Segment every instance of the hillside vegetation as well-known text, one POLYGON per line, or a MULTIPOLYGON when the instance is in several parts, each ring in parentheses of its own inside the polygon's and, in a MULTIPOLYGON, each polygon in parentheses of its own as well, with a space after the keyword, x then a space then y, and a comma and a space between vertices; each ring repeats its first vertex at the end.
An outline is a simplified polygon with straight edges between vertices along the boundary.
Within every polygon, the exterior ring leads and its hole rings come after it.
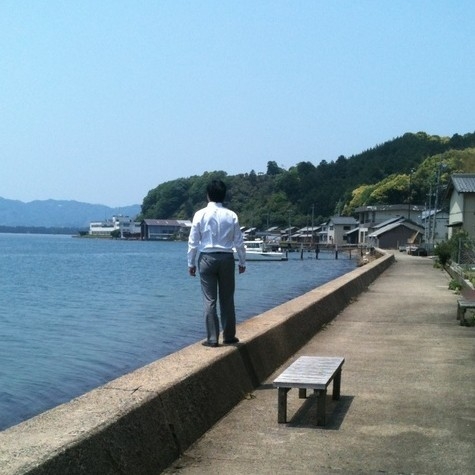
POLYGON ((433 204, 436 192, 441 197, 451 174, 459 172, 475 172, 475 132, 463 135, 456 134, 451 137, 432 136, 422 132, 408 133, 356 155, 347 158, 343 156, 332 162, 322 161, 316 166, 310 162, 300 162, 285 171, 272 161, 268 161, 266 173, 251 172, 230 176, 224 171, 207 172, 202 175, 178 179, 163 183, 151 190, 143 200, 141 218, 175 219, 191 219, 195 211, 206 204, 206 186, 211 178, 222 178, 229 188, 226 205, 238 213, 242 225, 262 228, 275 225, 307 226, 311 224, 312 217, 315 225, 336 214, 352 215, 356 207, 367 205, 411 203, 425 205, 430 198, 433 204))

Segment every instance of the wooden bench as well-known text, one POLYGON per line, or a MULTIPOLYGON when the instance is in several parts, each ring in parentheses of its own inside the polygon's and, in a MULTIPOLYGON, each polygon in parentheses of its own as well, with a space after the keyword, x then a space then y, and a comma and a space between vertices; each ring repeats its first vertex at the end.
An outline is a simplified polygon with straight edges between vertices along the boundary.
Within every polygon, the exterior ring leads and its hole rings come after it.
POLYGON ((465 313, 467 309, 475 309, 475 290, 467 289, 461 292, 462 298, 457 301, 457 320, 460 320, 460 325, 465 325, 465 313))
POLYGON ((467 309, 475 309, 475 300, 458 299, 458 303, 457 316, 457 320, 460 320, 460 325, 465 325, 466 321, 465 320, 465 313, 467 309))
POLYGON ((345 360, 343 357, 331 357, 301 356, 276 378, 273 382, 274 387, 278 387, 278 423, 285 423, 287 418, 287 393, 292 388, 299 388, 299 398, 306 398, 306 389, 313 389, 315 394, 317 394, 317 425, 325 425, 326 402, 327 388, 331 381, 333 381, 333 389, 332 398, 337 401, 340 397, 341 377, 342 367, 345 360))

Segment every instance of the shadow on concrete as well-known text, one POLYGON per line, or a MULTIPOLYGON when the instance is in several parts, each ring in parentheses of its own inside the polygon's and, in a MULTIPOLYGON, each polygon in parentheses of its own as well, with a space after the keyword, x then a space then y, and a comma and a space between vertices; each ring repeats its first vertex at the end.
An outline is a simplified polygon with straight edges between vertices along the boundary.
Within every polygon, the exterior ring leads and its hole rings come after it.
POLYGON ((237 347, 238 349, 249 378, 253 387, 259 386, 259 377, 256 372, 252 359, 247 346, 242 344, 241 342, 236 345, 232 345, 237 347))
MULTIPOLYGON (((288 416, 288 422, 285 424, 289 427, 308 428, 331 430, 339 430, 350 408, 355 396, 345 395, 341 395, 339 400, 332 400, 331 388, 327 394, 326 407, 326 426, 321 426, 317 425, 317 398, 315 394, 309 390, 306 399, 298 399, 298 389, 292 389, 288 394, 289 401, 288 416), (291 407, 294 407, 299 405, 298 409, 292 413, 291 407)), ((276 408, 275 417, 277 423, 277 390, 272 383, 267 383, 259 386, 255 391, 271 390, 275 392, 275 398, 276 408)))
POLYGON ((339 430, 344 419, 349 410, 355 396, 341 396, 339 400, 332 400, 331 393, 327 395, 326 406, 326 422, 325 426, 321 426, 317 425, 317 396, 313 393, 308 395, 305 400, 301 399, 303 403, 292 417, 289 416, 289 420, 287 426, 291 427, 320 429, 327 430, 339 430))

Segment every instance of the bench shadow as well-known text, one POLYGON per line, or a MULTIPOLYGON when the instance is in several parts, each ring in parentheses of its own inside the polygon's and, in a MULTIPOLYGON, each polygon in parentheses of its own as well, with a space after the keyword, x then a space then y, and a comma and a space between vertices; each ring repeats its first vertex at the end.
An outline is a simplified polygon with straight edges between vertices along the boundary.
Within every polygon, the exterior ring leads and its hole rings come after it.
MULTIPOLYGON (((293 389, 287 394, 288 402, 287 421, 286 425, 289 427, 310 428, 330 430, 339 430, 343 421, 350 408, 355 396, 347 395, 341 395, 339 400, 332 400, 331 390, 328 392, 326 402, 326 422, 325 426, 317 425, 317 397, 313 391, 307 390, 307 399, 302 399, 298 398, 298 389, 293 389), (290 408, 290 397, 297 398, 297 402, 293 401, 293 405, 300 404, 300 406, 293 415, 290 408)), ((276 404, 277 402, 277 388, 271 383, 266 383, 259 386, 256 390, 271 390, 276 391, 276 404)), ((277 403, 276 405, 276 421, 277 419, 277 403)))
POLYGON ((344 419, 349 410, 355 396, 345 395, 340 395, 340 400, 333 400, 330 393, 327 395, 326 404, 326 422, 325 426, 317 425, 317 396, 313 393, 308 395, 306 399, 300 399, 302 404, 296 412, 290 417, 291 413, 287 415, 288 419, 287 426, 291 427, 308 428, 331 430, 339 430, 344 419))

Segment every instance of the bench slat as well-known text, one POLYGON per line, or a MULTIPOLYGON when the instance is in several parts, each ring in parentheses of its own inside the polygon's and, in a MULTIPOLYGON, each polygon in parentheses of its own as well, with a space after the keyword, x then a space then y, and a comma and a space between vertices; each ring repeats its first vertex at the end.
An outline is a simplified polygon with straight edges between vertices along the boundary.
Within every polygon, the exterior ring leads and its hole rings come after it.
POLYGON ((468 308, 475 308, 475 301, 473 300, 465 300, 461 299, 459 300, 458 301, 458 305, 459 307, 468 308))
POLYGON ((305 387, 311 389, 325 389, 338 369, 344 364, 344 357, 324 357, 302 356, 275 379, 273 383, 275 387, 305 387))

